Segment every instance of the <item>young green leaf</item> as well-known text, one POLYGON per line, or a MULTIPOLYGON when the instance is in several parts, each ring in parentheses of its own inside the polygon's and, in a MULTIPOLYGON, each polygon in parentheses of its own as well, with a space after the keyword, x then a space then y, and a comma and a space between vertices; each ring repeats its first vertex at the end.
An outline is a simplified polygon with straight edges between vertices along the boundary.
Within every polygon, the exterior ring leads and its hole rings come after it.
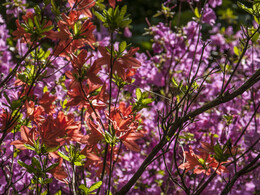
POLYGON ((91 192, 97 189, 102 185, 102 181, 100 181, 95 183, 89 188, 89 192, 91 192))
POLYGON ((60 156, 61 157, 65 160, 70 162, 70 160, 68 156, 62 152, 60 151, 58 151, 58 153, 60 156))
POLYGON ((121 53, 125 50, 127 45, 126 41, 122 41, 119 46, 119 53, 121 53))
POLYGON ((140 89, 141 88, 137 88, 136 90, 136 94, 137 100, 141 99, 142 95, 142 93, 140 89))
POLYGON ((60 164, 58 163, 54 163, 56 164, 53 164, 46 169, 45 171, 47 172, 56 167, 60 164))
POLYGON ((83 190, 85 193, 86 194, 88 194, 89 190, 84 184, 81 184, 79 187, 79 189, 83 190))
POLYGON ((35 151, 35 148, 33 146, 26 144, 24 144, 25 147, 30 150, 35 151))

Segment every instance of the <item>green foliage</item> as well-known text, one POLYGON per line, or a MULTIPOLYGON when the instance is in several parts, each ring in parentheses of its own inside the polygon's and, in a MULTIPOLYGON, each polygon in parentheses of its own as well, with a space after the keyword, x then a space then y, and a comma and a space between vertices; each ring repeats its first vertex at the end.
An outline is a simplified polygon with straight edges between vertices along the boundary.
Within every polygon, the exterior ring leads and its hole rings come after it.
POLYGON ((172 12, 171 9, 163 4, 161 4, 161 10, 157 11, 157 13, 152 17, 157 17, 163 15, 167 18, 173 18, 173 17, 175 13, 176 12, 172 12))
POLYGON ((232 124, 233 120, 233 116, 231 115, 226 114, 225 113, 224 118, 227 124, 228 125, 232 124))
POLYGON ((59 151, 58 152, 59 156, 65 160, 71 163, 72 163, 77 166, 82 166, 84 165, 84 161, 83 160, 87 157, 84 155, 80 154, 80 152, 75 146, 71 144, 69 148, 66 145, 65 147, 66 151, 68 154, 63 153, 65 152, 59 151))
POLYGON ((115 9, 110 7, 108 10, 104 9, 102 13, 100 13, 96 11, 94 13, 99 20, 103 22, 103 25, 111 31, 113 32, 119 29, 120 28, 124 28, 128 26, 132 21, 129 17, 131 15, 125 15, 127 11, 127 7, 126 5, 122 7, 120 11, 119 7, 118 5, 115 9))
POLYGON ((102 185, 102 181, 99 181, 93 184, 88 188, 83 184, 82 183, 79 187, 79 189, 83 191, 85 195, 94 194, 96 193, 94 191, 97 189, 102 185))
POLYGON ((246 6, 242 3, 238 1, 237 3, 238 7, 239 7, 253 16, 257 18, 260 18, 260 1, 258 0, 254 0, 252 3, 252 8, 250 8, 246 6))
POLYGON ((149 106, 147 105, 153 102, 153 99, 149 98, 147 98, 147 94, 146 93, 142 93, 140 89, 138 87, 136 90, 136 94, 137 100, 134 104, 133 102, 133 112, 138 112, 144 108, 148 108, 149 106))
POLYGON ((40 162, 39 158, 33 157, 31 163, 29 165, 20 160, 18 160, 18 164, 26 169, 27 171, 28 172, 33 174, 33 176, 32 181, 31 179, 32 184, 40 184, 44 185, 52 182, 52 178, 48 178, 46 173, 51 170, 51 169, 56 167, 59 164, 57 163, 56 163, 52 165, 46 169, 45 170, 46 160, 45 158, 45 164, 40 162))
POLYGON ((215 146, 214 144, 214 153, 215 153, 214 155, 215 159, 219 162, 223 162, 227 161, 227 160, 231 155, 232 157, 231 150, 232 150, 231 145, 232 147, 231 139, 230 139, 221 147, 219 143, 218 142, 215 146))

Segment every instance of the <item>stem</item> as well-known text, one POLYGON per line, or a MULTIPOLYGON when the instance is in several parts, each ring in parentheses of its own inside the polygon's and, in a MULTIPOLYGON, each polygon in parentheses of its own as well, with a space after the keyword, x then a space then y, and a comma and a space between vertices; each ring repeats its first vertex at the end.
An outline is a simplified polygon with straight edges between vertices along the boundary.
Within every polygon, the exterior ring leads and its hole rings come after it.
MULTIPOLYGON (((113 49, 114 51, 113 42, 113 32, 111 32, 110 37, 111 50, 110 55, 110 69, 109 86, 109 116, 111 113, 112 96, 112 84, 113 68, 113 49)), ((110 164, 110 169, 108 185, 108 190, 110 190, 110 186, 112 173, 111 174, 112 166, 112 162, 113 148, 113 144, 111 147, 110 164)), ((109 120, 109 125, 111 124, 109 120)), ((111 129, 114 131, 112 127, 111 129)), ((104 170, 104 167, 103 168, 104 170)))
POLYGON ((72 164, 73 171, 72 180, 72 185, 73 195, 77 195, 76 190, 76 182, 75 177, 76 179, 75 171, 75 167, 76 169, 75 165, 72 164))
MULTIPOLYGON (((113 43, 113 32, 111 32, 110 35, 110 44, 111 48, 110 53, 110 78, 109 83, 110 87, 109 92, 109 116, 111 112, 112 96, 112 84, 113 68, 113 48, 114 50, 113 43)), ((102 172, 100 180, 103 182, 103 180, 105 172, 106 162, 108 150, 108 143, 106 143, 105 152, 103 163, 103 165, 102 172)), ((99 189, 98 187, 97 195, 98 195, 100 191, 102 184, 99 189)), ((108 189, 110 189, 110 179, 109 177, 108 189)), ((109 120, 109 124, 110 126, 110 122, 109 120)))

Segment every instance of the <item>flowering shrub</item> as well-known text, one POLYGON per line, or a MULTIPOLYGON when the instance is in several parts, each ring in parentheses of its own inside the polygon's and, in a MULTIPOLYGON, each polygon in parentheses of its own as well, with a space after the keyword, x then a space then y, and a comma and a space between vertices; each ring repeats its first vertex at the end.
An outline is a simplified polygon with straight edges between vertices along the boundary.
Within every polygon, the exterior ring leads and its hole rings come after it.
POLYGON ((235 31, 232 26, 232 14, 222 14, 222 19, 230 22, 225 26, 220 25, 215 9, 222 4, 222 0, 196 1, 166 1, 154 16, 166 19, 152 26, 147 18, 148 27, 145 32, 152 37, 152 50, 145 52, 139 52, 139 48, 126 42, 121 35, 124 31, 125 37, 131 37, 130 25, 132 21, 124 1, 82 0, 45 0, 39 4, 15 0, 4 3, 6 12, 0 14, 0 68, 1 72, 0 83, 0 194, 182 194, 259 194, 259 157, 260 124, 259 113, 260 81, 259 10, 260 3, 256 0, 249 3, 250 7, 238 1, 237 6, 252 16, 251 25, 241 25, 240 31, 235 31), (191 8, 193 16, 187 24, 180 25, 183 4, 191 8), (6 26, 7 20, 15 21, 15 29, 6 26))

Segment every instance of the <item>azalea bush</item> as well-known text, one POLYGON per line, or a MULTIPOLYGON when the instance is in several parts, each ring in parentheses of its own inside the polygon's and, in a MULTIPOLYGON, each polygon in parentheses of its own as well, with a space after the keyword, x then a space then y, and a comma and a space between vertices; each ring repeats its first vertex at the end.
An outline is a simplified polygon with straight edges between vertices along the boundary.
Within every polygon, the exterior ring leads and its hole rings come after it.
POLYGON ((4 8, 0 16, 0 109, 0 194, 210 194, 256 194, 260 192, 259 183, 260 134, 259 130, 260 66, 259 56, 260 2, 256 0, 249 2, 238 2, 234 5, 246 14, 248 19, 236 31, 237 17, 231 9, 221 10, 222 0, 196 1, 175 1, 167 0, 154 15, 160 22, 153 24, 150 18, 142 19, 147 22, 144 36, 149 37, 151 48, 142 46, 141 50, 131 42, 132 15, 127 9, 126 0, 46 0, 36 3, 29 0, 14 0, 1 3, 4 8), (184 25, 182 21, 184 12, 192 15, 184 25))

